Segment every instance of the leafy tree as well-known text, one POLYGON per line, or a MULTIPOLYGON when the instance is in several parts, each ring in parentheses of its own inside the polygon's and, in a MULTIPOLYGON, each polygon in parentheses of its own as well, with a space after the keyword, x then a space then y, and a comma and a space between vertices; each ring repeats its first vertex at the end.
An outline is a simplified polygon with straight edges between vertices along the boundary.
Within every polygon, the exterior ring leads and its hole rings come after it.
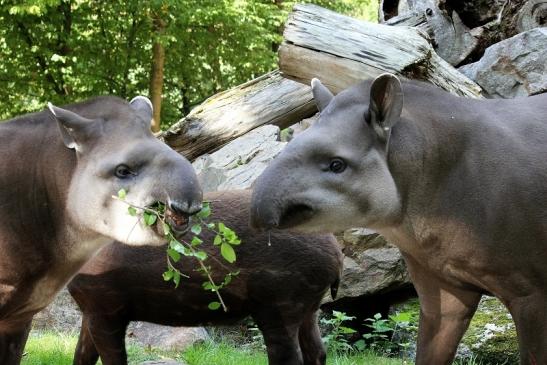
MULTIPOLYGON (((276 50, 282 39, 282 27, 294 1, 272 0, 120 0, 98 1, 72 0, 0 0, 0 120, 19 114, 42 109, 47 101, 62 104, 101 94, 113 94, 127 99, 138 94, 156 96, 156 102, 163 100, 161 115, 162 127, 166 127, 184 115, 208 96, 246 81, 274 69, 277 62, 276 50)), ((315 3, 355 16, 375 19, 376 0, 316 0, 315 3)))

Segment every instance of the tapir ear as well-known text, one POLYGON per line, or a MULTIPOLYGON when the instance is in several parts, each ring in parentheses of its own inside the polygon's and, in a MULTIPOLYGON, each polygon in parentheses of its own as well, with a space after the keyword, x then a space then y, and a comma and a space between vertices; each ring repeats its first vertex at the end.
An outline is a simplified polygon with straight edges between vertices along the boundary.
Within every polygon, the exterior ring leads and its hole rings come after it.
POLYGON ((320 112, 324 110, 333 98, 335 96, 316 78, 312 78, 311 83, 312 93, 317 107, 320 112))
POLYGON ((403 102, 403 96, 401 82, 394 74, 384 73, 376 78, 372 83, 370 93, 370 101, 368 114, 370 122, 376 133, 382 141, 387 142, 392 128, 399 120, 402 112, 403 102))
POLYGON ((151 102, 147 97, 143 96, 135 96, 130 102, 131 107, 135 110, 146 120, 152 122, 153 114, 153 106, 151 102))
POLYGON ((48 102, 48 108, 56 119, 58 123, 63 141, 66 147, 80 151, 82 150, 82 145, 90 134, 94 124, 93 120, 85 118, 71 111, 57 107, 48 102))

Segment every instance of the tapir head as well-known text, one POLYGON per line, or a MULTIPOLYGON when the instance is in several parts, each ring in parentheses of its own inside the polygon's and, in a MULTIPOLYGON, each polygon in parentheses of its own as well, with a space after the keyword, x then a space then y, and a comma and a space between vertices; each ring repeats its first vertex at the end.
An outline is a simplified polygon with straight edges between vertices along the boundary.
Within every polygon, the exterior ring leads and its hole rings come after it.
POLYGON ((392 127, 399 121, 402 110, 403 96, 400 81, 393 75, 384 73, 371 82, 364 82, 346 90, 335 96, 316 79, 312 80, 312 92, 320 113, 319 119, 314 125, 291 141, 284 150, 255 182, 251 212, 251 224, 258 228, 292 228, 304 231, 338 231, 352 227, 364 226, 376 228, 398 218, 401 204, 397 188, 389 169, 387 157, 392 127))
POLYGON ((201 209, 202 192, 191 164, 183 157, 153 136, 150 130, 150 122, 152 118, 152 105, 146 97, 136 97, 129 103, 117 98, 96 98, 89 103, 75 104, 67 110, 49 104, 49 110, 57 121, 64 146, 74 151, 76 163, 68 189, 65 209, 71 224, 81 232, 96 234, 134 245, 149 244, 160 244, 165 241, 162 228, 158 226, 147 227, 140 214, 129 215, 127 203, 142 208, 150 207, 160 202, 165 204, 172 226, 181 232, 188 225, 189 217, 201 209), (122 188, 126 191, 125 201, 114 199, 122 188))

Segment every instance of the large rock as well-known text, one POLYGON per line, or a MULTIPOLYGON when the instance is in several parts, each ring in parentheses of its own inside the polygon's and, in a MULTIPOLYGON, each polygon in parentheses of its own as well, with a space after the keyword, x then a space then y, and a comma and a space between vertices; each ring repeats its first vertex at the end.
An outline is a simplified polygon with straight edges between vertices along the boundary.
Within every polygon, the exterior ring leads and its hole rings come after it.
POLYGON ((491 98, 508 98, 521 97, 547 92, 547 27, 535 29, 522 33, 493 45, 486 49, 484 56, 477 62, 460 67, 460 71, 480 85, 491 98))
POLYGON ((235 189, 244 189, 249 188, 254 181, 264 170, 269 162, 281 152, 286 143, 279 142, 280 128, 272 125, 267 125, 256 129, 241 137, 233 141, 214 153, 201 156, 194 161, 193 165, 197 173, 204 192, 235 189))
POLYGON ((201 342, 210 339, 209 335, 203 327, 175 327, 165 326, 144 322, 135 322, 130 324, 127 332, 127 336, 147 348, 150 347, 168 351, 183 351, 197 342, 201 342))
POLYGON ((338 241, 344 246, 343 250, 345 255, 343 275, 338 293, 340 298, 366 296, 387 292, 411 285, 410 279, 400 251, 394 246, 390 244, 380 235, 370 230, 362 228, 348 229, 338 241))

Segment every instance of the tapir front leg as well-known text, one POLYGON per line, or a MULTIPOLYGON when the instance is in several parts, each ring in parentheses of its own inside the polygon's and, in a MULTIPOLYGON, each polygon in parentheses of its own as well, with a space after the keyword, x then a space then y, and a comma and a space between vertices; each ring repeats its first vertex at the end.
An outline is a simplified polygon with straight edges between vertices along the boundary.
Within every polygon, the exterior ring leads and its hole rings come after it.
POLYGON ((516 298, 510 301, 507 305, 515 323, 519 341, 520 361, 521 365, 534 365, 547 364, 547 298, 544 292, 539 290, 531 295, 516 298))
POLYGON ((450 364, 454 358, 458 345, 467 328, 481 298, 481 293, 459 289, 447 284, 430 272, 426 270, 410 257, 403 254, 411 277, 418 294, 420 302, 420 316, 416 360, 416 365, 437 365, 450 364))
POLYGON ((5 365, 16 365, 20 364, 23 352, 31 327, 31 321, 24 324, 17 330, 6 332, 0 332, 0 364, 5 365))

